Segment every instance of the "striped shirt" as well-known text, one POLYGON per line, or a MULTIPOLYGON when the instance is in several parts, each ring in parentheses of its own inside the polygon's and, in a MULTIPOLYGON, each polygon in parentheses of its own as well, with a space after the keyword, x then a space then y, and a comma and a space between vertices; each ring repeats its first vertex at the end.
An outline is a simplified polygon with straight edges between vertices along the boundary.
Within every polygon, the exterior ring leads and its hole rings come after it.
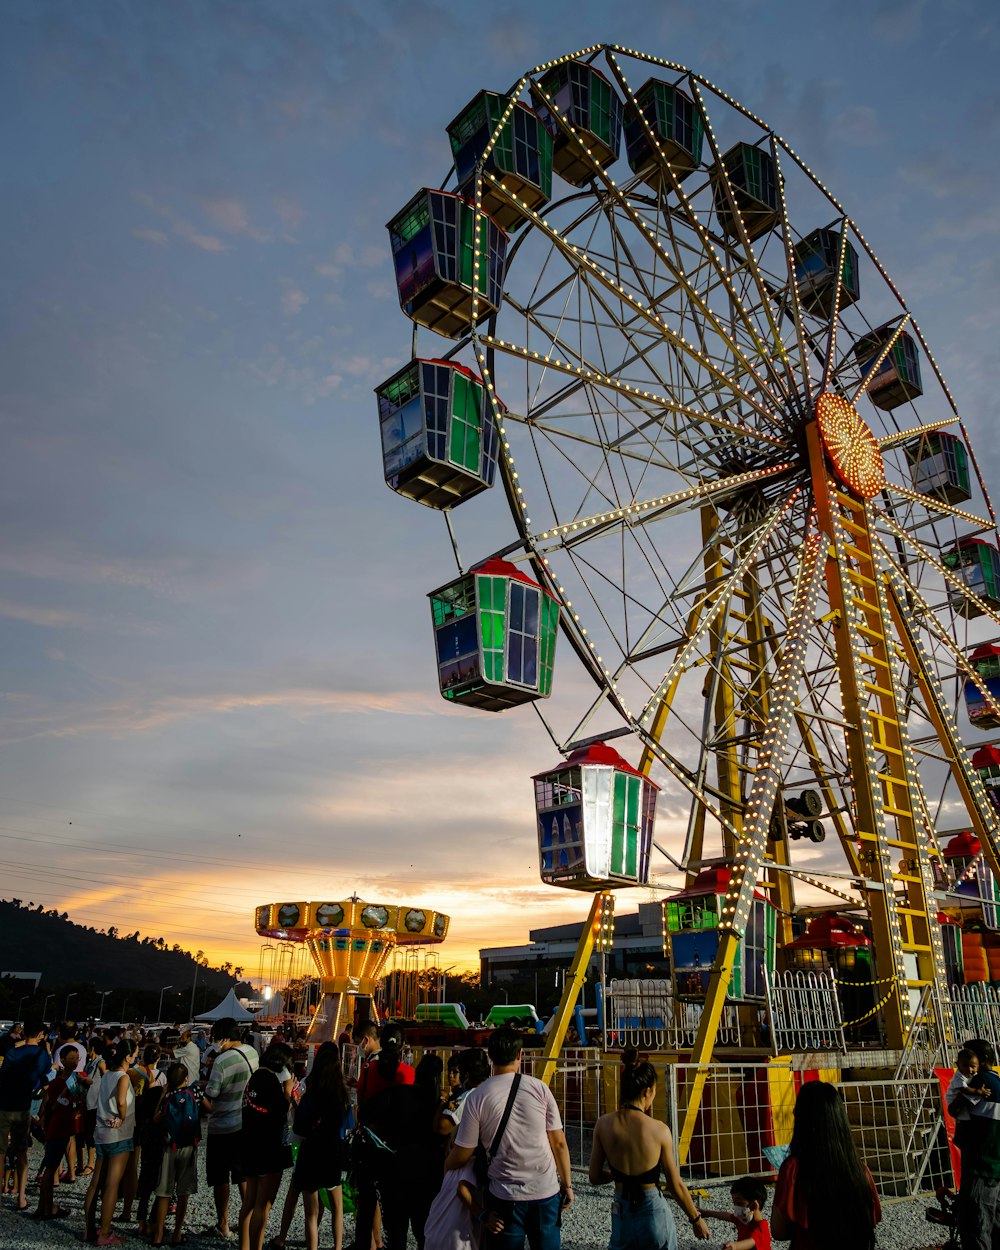
POLYGON ((222 1051, 216 1058, 204 1092, 214 1105, 208 1123, 208 1135, 234 1133, 242 1128, 242 1105, 244 1092, 251 1076, 258 1066, 258 1058, 255 1050, 245 1043, 222 1051))

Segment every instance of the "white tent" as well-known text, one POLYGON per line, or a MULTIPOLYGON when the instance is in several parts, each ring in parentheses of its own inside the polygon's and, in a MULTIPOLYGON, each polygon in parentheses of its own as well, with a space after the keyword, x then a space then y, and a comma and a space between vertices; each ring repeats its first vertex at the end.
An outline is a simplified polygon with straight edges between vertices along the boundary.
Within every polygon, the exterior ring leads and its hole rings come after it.
POLYGON ((194 1021, 201 1022, 213 1022, 226 1018, 231 1018, 240 1023, 248 1022, 254 1019, 254 1014, 245 1009, 236 997, 235 989, 231 988, 223 1001, 210 1011, 196 1016, 194 1021))

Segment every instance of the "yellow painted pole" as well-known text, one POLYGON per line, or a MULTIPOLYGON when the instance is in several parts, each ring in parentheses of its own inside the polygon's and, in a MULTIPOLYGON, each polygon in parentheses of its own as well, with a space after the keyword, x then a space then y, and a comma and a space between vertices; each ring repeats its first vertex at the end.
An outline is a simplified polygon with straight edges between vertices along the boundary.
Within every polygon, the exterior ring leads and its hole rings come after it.
POLYGON ((584 980, 599 928, 603 902, 609 892, 601 891, 594 896, 587 923, 583 928, 570 969, 565 981, 563 991, 553 1024, 542 1053, 542 1066, 535 1074, 548 1086, 555 1074, 558 1057, 584 980))

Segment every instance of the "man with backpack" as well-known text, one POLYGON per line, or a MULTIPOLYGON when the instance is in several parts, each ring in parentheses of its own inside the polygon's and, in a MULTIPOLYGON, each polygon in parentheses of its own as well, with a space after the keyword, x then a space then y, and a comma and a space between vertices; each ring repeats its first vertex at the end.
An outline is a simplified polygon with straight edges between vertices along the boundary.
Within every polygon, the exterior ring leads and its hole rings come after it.
POLYGON ((155 1118, 162 1131, 163 1153, 159 1176, 155 1191, 156 1199, 154 1210, 152 1245, 163 1245, 165 1224, 169 1201, 173 1193, 178 1195, 172 1243, 176 1246, 184 1241, 183 1229, 189 1196, 197 1192, 197 1149, 200 1139, 200 1108, 202 1099, 198 1087, 189 1087, 186 1064, 178 1061, 172 1063, 167 1070, 167 1091, 157 1109, 155 1118))
POLYGON ((8 1049, 0 1068, 0 1176, 5 1175, 5 1154, 12 1153, 16 1160, 18 1205, 20 1210, 25 1210, 28 1204, 25 1195, 27 1175, 27 1153, 32 1095, 44 1084, 53 1062, 44 1042, 46 1031, 43 1022, 38 1018, 25 1021, 23 1040, 8 1049))
POLYGON ((214 1235, 228 1242, 232 1236, 229 1226, 229 1205, 231 1181, 236 1180, 242 1197, 245 1190, 245 1182, 240 1166, 242 1147, 242 1108, 244 1093, 251 1077, 258 1067, 258 1056, 253 1047, 241 1043, 241 1032, 235 1020, 226 1017, 213 1025, 212 1037, 220 1046, 204 1091, 204 1105, 209 1114, 207 1133, 206 1178, 213 1191, 217 1218, 214 1226, 205 1230, 205 1235, 214 1235))

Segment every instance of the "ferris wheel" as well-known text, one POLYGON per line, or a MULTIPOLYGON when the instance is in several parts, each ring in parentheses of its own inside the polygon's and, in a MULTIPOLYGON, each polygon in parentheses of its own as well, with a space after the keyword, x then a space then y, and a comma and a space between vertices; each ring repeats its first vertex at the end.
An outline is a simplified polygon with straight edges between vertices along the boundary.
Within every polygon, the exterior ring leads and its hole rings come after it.
POLYGON ((717 864, 716 949, 700 985, 704 1011, 693 1059, 707 1058, 763 896, 778 951, 792 944, 796 883, 806 882, 868 916, 887 1044, 901 1047, 920 991, 961 979, 961 944, 938 923, 951 891, 941 847, 944 832, 969 828, 979 849, 969 856, 1000 879, 995 789, 1000 783, 1000 754, 981 732, 1000 726, 1000 556, 995 515, 965 424, 914 315, 848 210, 768 124, 707 79, 670 60, 600 44, 530 69, 508 92, 480 92, 448 127, 454 164, 442 190, 421 190, 389 224, 401 308, 422 329, 412 361, 377 389, 387 483, 400 494, 443 511, 460 565, 458 578, 431 595, 441 693, 451 701, 498 712, 532 702, 567 762, 536 779, 542 880, 592 891, 648 882, 657 789, 656 847, 694 890, 700 871, 717 864), (469 514, 497 540, 463 565, 461 522, 469 514), (571 806, 600 829, 594 842, 558 814, 571 806))

